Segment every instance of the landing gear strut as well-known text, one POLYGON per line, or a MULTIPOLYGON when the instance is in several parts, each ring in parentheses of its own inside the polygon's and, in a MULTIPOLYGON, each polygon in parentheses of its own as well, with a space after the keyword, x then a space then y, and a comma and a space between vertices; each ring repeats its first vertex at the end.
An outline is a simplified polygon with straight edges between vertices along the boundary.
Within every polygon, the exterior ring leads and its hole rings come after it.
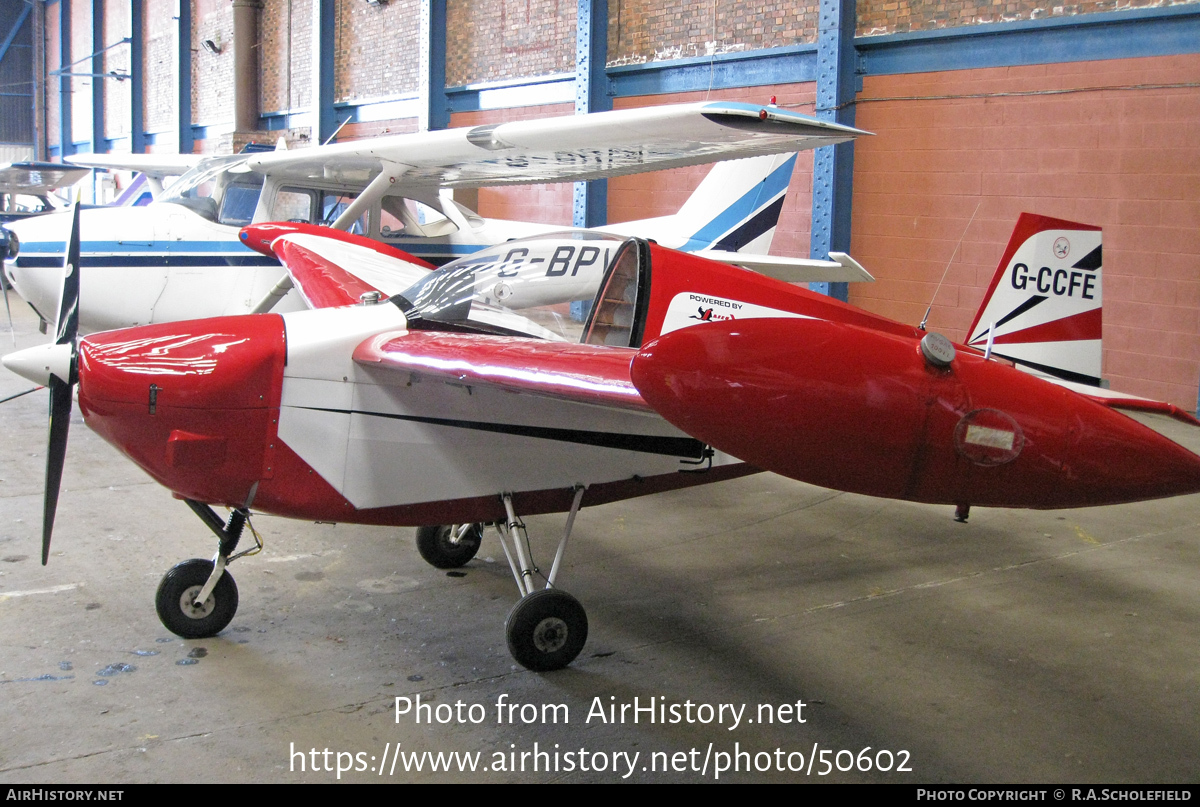
MULTIPOLYGON (((549 574, 544 576, 534 563, 525 526, 515 513, 511 493, 501 495, 508 520, 494 524, 517 585, 521 598, 508 614, 505 627, 507 644, 513 659, 528 669, 540 672, 560 669, 570 664, 581 652, 587 640, 588 624, 585 610, 574 597, 554 585, 585 487, 577 486, 563 537, 559 542, 549 574), (546 581, 543 588, 535 576, 546 581)), ((449 556, 458 558, 469 550, 442 551, 453 544, 453 537, 461 534, 460 544, 467 543, 468 536, 475 542, 468 555, 454 566, 462 566, 477 552, 483 525, 446 525, 437 527, 421 527, 417 534, 418 548, 424 558, 437 568, 453 568, 440 562, 449 556)))
POLYGON ((249 511, 244 507, 231 511, 228 523, 224 523, 208 505, 191 500, 184 501, 217 536, 220 543, 212 560, 190 559, 175 565, 163 577, 156 594, 156 610, 163 625, 173 633, 187 639, 205 638, 215 635, 228 626, 237 611, 238 591, 232 576, 225 570, 227 565, 238 558, 256 553, 262 549, 262 541, 251 525, 251 531, 256 541, 256 547, 233 555, 244 529, 249 523, 249 511))

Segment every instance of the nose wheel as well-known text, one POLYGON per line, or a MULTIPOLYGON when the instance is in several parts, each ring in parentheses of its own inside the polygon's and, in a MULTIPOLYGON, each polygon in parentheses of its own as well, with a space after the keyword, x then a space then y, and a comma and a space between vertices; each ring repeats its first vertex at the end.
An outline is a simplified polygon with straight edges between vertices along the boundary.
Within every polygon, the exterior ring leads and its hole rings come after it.
POLYGON ((183 500, 214 533, 220 541, 217 552, 212 560, 190 559, 175 565, 162 578, 156 594, 156 610, 163 625, 173 633, 186 639, 204 638, 214 636, 229 625, 236 613, 239 601, 237 586, 225 567, 238 558, 261 551, 263 544, 260 536, 249 523, 249 502, 254 497, 255 485, 246 506, 232 511, 228 523, 224 523, 208 505, 191 500, 183 500), (257 546, 233 555, 245 526, 249 526, 257 546))
POLYGON ((163 625, 173 633, 187 639, 212 637, 229 625, 238 608, 238 591, 232 576, 227 572, 221 575, 210 593, 201 601, 197 599, 215 568, 212 561, 201 559, 190 559, 177 564, 164 575, 156 593, 156 610, 163 625))

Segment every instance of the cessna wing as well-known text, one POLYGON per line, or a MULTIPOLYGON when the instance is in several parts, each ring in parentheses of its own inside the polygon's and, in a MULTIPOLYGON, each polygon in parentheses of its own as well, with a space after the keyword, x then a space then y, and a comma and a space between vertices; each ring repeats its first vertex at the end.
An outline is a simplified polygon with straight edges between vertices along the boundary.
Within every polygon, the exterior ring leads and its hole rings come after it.
POLYGON ((71 167, 59 163, 41 162, 16 162, 0 164, 0 193, 23 193, 35 195, 45 194, 56 189, 72 185, 88 174, 88 169, 71 167))
POLYGON ((472 188, 501 185, 589 180, 758 155, 810 149, 844 142, 867 132, 772 107, 729 101, 652 107, 398 135, 294 151, 262 153, 247 160, 248 169, 275 177, 299 179, 331 179, 364 186, 381 176, 386 183, 429 188, 472 188))
POLYGON ((159 153, 136 154, 114 153, 79 153, 65 158, 65 162, 90 169, 95 168, 138 172, 160 180, 167 176, 180 176, 209 158, 200 154, 181 154, 159 153))

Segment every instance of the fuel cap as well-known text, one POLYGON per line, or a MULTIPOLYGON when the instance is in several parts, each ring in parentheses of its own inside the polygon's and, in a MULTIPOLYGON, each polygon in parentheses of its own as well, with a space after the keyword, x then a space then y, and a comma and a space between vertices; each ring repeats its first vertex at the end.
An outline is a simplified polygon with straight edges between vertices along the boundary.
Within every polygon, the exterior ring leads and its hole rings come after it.
POLYGON ((921 350, 924 357, 929 364, 939 367, 948 367, 956 356, 955 348, 948 338, 939 333, 930 332, 923 337, 920 343, 921 350))

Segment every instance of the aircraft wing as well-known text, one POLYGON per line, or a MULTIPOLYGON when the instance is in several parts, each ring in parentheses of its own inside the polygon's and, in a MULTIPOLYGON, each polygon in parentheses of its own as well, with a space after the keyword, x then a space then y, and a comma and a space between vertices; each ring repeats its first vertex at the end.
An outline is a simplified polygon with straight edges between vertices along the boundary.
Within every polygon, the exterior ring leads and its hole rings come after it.
POLYGON ((630 363, 637 351, 633 349, 474 334, 410 331, 385 333, 367 339, 356 348, 353 358, 360 365, 380 367, 467 386, 487 386, 515 392, 638 411, 652 411, 630 380, 630 363))
POLYGON ((707 102, 642 108, 388 136, 301 150, 263 153, 248 159, 250 169, 275 176, 300 180, 317 178, 364 185, 385 170, 399 173, 398 183, 416 187, 467 188, 512 184, 588 180, 759 155, 809 149, 844 142, 867 132, 772 107, 732 102, 707 102))
POLYGON ((181 175, 206 159, 206 155, 194 154, 165 154, 81 153, 69 156, 66 161, 75 165, 93 168, 134 171, 158 178, 181 175))
POLYGON ((61 187, 73 185, 89 173, 88 169, 74 167, 58 163, 30 161, 0 164, 0 192, 17 193, 43 194, 61 187))
POLYGON ((366 238, 325 227, 294 223, 268 223, 244 227, 239 236, 247 246, 269 256, 276 256, 286 269, 293 284, 310 309, 357 304, 363 294, 378 291, 384 296, 390 296, 408 288, 437 267, 403 251, 366 238), (353 266, 353 272, 342 267, 353 266))
POLYGON ((718 262, 739 266, 778 280, 791 283, 804 282, 873 282, 874 278, 865 268, 846 253, 830 252, 831 260, 827 261, 766 255, 758 255, 716 250, 698 250, 690 254, 718 262))

